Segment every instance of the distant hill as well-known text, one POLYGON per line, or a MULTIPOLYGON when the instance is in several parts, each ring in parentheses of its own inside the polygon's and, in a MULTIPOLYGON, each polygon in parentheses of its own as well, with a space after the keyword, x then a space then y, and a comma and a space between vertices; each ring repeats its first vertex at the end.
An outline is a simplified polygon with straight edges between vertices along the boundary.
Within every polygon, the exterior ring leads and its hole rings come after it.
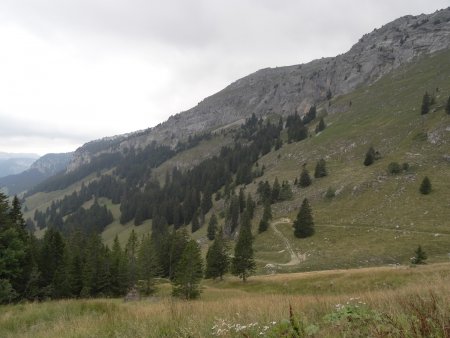
POLYGON ((0 188, 6 189, 6 193, 13 195, 27 190, 33 187, 47 178, 57 173, 65 170, 72 157, 72 153, 63 153, 59 154, 47 154, 34 161, 27 166, 27 169, 17 174, 10 175, 0 178, 0 188))
POLYGON ((20 153, 12 153, 0 152, 0 178, 6 176, 10 175, 17 174, 29 168, 34 161, 40 157, 36 154, 20 153))

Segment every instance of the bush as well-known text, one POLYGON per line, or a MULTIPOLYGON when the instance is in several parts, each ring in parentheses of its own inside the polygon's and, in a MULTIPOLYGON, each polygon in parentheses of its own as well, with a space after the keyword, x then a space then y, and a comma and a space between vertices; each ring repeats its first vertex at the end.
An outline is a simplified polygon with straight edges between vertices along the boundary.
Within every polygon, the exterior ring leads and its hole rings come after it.
POLYGON ((325 196, 327 199, 331 199, 334 198, 336 193, 334 188, 330 187, 326 190, 325 196))
POLYGON ((401 173, 402 169, 402 168, 399 163, 395 162, 390 162, 388 166, 388 172, 391 174, 397 174, 401 173))

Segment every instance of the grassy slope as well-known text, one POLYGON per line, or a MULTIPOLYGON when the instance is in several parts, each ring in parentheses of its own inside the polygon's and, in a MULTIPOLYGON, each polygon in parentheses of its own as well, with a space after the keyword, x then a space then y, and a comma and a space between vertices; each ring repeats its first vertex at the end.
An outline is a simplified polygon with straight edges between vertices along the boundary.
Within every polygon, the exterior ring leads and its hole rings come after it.
MULTIPOLYGON (((306 260, 298 266, 282 269, 295 270, 326 269, 408 262, 418 244, 422 244, 433 261, 448 260, 450 241, 450 177, 449 162, 444 159, 444 155, 449 155, 450 134, 447 129, 450 125, 450 116, 445 114, 443 106, 450 94, 450 53, 446 52, 423 60, 413 66, 406 67, 382 79, 371 86, 362 88, 348 95, 337 98, 331 103, 335 106, 347 106, 350 100, 353 104, 344 112, 326 117, 327 129, 319 135, 298 143, 285 145, 278 151, 270 153, 259 161, 267 167, 265 175, 260 179, 272 182, 277 175, 280 180, 286 179, 292 182, 298 176, 304 163, 312 174, 317 159, 326 158, 330 176, 314 180, 312 186, 305 189, 297 189, 294 200, 273 205, 274 219, 287 216, 294 219, 303 198, 307 197, 311 201, 316 225, 316 235, 309 239, 294 239, 290 223, 278 226, 300 254, 306 254, 306 260), (426 90, 432 92, 438 86, 437 103, 424 119, 420 115, 421 98, 426 90), (387 174, 386 168, 391 161, 408 162, 411 167, 408 173, 392 176, 387 174), (382 158, 370 167, 365 167, 362 163, 366 151, 371 144, 382 153, 382 158), (424 175, 429 175, 433 185, 433 193, 427 196, 419 194, 418 189, 424 175), (424 130, 430 134, 440 135, 438 144, 433 144, 422 137, 424 130), (337 189, 340 193, 331 201, 323 197, 329 187, 337 189)), ((261 246, 260 242, 269 243, 266 235, 257 237, 255 246, 261 246)), ((258 252, 256 257, 263 258, 270 256, 265 249, 262 255, 258 252)), ((256 191, 256 182, 247 188, 251 192, 256 191)))
MULTIPOLYGON (((356 270, 316 272, 253 277, 245 284, 230 276, 221 282, 207 281, 203 282, 203 292, 200 300, 191 302, 179 301, 170 297, 170 284, 159 284, 156 296, 137 302, 126 303, 118 299, 74 300, 22 304, 0 307, 0 337, 7 337, 209 337, 217 335, 228 337, 258 337, 266 326, 273 327, 273 321, 284 322, 289 318, 289 305, 303 323, 315 329, 316 337, 341 337, 382 336, 379 330, 386 330, 392 323, 396 323, 393 329, 401 330, 405 336, 413 336, 411 326, 420 323, 417 319, 426 316, 425 322, 430 327, 449 318, 449 291, 450 264, 438 264, 413 268, 369 268, 356 270), (344 312, 338 310, 337 304, 357 304, 352 309, 353 321, 330 319, 329 314, 334 315, 344 312), (256 323, 252 327, 238 328, 251 323, 256 323)), ((386 336, 400 336, 391 331, 386 336)), ((435 334, 439 328, 434 327, 435 334)))

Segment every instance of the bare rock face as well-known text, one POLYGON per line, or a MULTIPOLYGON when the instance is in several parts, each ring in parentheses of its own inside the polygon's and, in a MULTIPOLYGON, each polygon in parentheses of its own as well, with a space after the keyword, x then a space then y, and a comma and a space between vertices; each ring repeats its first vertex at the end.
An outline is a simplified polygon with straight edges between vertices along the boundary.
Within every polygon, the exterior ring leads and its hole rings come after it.
MULTIPOLYGON (((300 65, 263 69, 236 81, 221 91, 205 99, 194 108, 170 117, 167 121, 153 128, 126 137, 115 147, 119 150, 126 148, 141 148, 155 141, 172 145, 192 134, 215 129, 244 119, 254 113, 258 116, 264 116, 271 113, 286 115, 296 112, 303 114, 313 105, 324 101, 333 96, 349 93, 359 86, 373 83, 389 72, 421 56, 450 48, 450 7, 429 15, 405 16, 383 26, 364 36, 347 52, 332 58, 324 58, 300 65)), ((70 168, 74 168, 88 161, 94 153, 84 151, 83 146, 76 152, 70 168)), ((337 113, 346 107, 336 108, 337 113)))

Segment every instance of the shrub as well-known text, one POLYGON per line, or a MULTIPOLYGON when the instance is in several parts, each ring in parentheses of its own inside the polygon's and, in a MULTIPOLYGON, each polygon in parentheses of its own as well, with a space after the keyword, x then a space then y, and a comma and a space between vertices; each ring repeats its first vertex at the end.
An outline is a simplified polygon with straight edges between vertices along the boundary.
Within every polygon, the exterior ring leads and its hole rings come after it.
POLYGON ((390 162, 388 166, 388 172, 391 174, 397 174, 401 173, 402 169, 402 168, 399 163, 395 162, 390 162))

